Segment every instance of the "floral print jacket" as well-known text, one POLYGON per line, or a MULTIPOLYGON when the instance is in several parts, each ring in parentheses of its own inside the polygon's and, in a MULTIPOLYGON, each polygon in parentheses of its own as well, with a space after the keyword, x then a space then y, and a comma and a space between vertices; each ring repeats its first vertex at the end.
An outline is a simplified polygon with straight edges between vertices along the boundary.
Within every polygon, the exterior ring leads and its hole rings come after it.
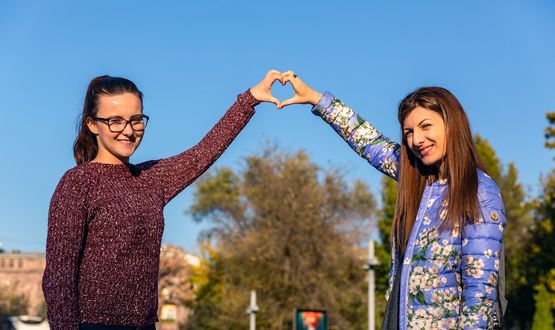
MULTIPOLYGON (((412 232, 402 261, 392 259, 389 279, 390 287, 397 267, 402 267, 400 285, 399 329, 476 329, 492 329, 496 323, 497 286, 503 231, 506 223, 503 203, 498 187, 494 181, 482 171, 478 171, 479 185, 478 194, 482 216, 473 224, 466 225, 462 234, 457 228, 440 232, 439 227, 446 214, 447 201, 442 200, 449 184, 444 181, 437 181, 425 188, 412 232)), ((400 145, 390 140, 330 93, 326 92, 318 103, 312 108, 313 113, 321 117, 349 144, 351 148, 378 170, 396 180, 398 171, 400 145)), ((396 256, 393 250, 391 255, 396 256)))

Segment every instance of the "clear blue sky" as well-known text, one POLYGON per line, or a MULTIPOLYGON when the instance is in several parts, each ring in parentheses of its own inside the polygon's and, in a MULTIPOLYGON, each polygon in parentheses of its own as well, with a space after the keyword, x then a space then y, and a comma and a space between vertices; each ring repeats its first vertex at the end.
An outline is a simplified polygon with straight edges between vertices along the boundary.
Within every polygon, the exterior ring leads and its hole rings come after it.
MULTIPOLYGON (((310 85, 320 91, 329 90, 391 137, 400 137, 395 108, 402 97, 421 85, 437 85, 447 87, 460 99, 468 114, 473 129, 490 141, 503 163, 514 162, 519 170, 521 180, 535 196, 540 175, 551 169, 553 152, 543 149, 543 129, 547 124, 544 113, 555 110, 555 1, 397 1, 386 5, 368 1, 107 1, 34 1, 4 0, 0 3, 0 165, 0 239, 5 248, 29 251, 44 251, 49 200, 61 175, 74 165, 72 153, 76 122, 89 79, 101 74, 125 76, 135 81, 145 94, 145 111, 151 119, 145 140, 131 161, 136 162, 173 155, 193 146, 212 126, 232 103, 237 94, 256 84, 268 69, 294 70, 310 85)), ((278 112, 273 105, 261 105, 253 119, 215 166, 240 167, 242 157, 260 150, 266 139, 278 142, 285 149, 307 151, 323 168, 332 164, 347 168, 348 178, 366 181, 378 194, 380 175, 361 159, 326 125, 310 113, 308 106, 294 106, 278 112)), ((195 224, 183 211, 191 204, 192 186, 167 206, 164 240, 194 251, 198 233, 205 225, 195 224)), ((283 99, 290 95, 289 89, 276 86, 274 94, 283 99)))

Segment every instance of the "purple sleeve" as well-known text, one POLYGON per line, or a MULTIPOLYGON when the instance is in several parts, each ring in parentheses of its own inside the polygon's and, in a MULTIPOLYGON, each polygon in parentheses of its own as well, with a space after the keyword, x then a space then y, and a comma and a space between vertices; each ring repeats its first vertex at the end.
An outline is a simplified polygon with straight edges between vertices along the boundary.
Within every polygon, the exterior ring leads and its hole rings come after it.
POLYGON ((352 109, 336 98, 330 92, 325 92, 319 102, 312 108, 312 112, 316 115, 321 117, 325 121, 345 140, 354 151, 369 162, 374 167, 384 174, 396 180, 398 179, 399 158, 400 145, 394 141, 385 136, 371 124, 365 120, 352 109))
POLYGON ((479 191, 480 206, 482 215, 475 224, 469 224, 465 226, 465 231, 462 239, 462 285, 463 285, 461 310, 462 314, 461 324, 464 329, 488 329, 493 328, 495 308, 497 301, 497 283, 499 278, 500 258, 502 247, 503 232, 506 224, 505 212, 502 198, 497 187, 493 185, 479 191))
POLYGON ((190 149, 178 155, 160 160, 151 168, 155 173, 162 185, 165 205, 180 192, 209 168, 223 153, 235 138, 246 125, 254 113, 254 106, 260 102, 254 98, 249 89, 243 93, 237 96, 237 100, 227 111, 214 127, 206 134, 200 142, 190 149))
POLYGON ((81 180, 77 171, 68 171, 61 179, 55 191, 51 201, 48 218, 48 231, 46 251, 46 266, 43 278, 42 286, 47 306, 47 312, 51 330, 67 330, 79 328, 78 277, 80 257, 84 238, 87 213, 85 207, 85 190, 87 185, 81 180))

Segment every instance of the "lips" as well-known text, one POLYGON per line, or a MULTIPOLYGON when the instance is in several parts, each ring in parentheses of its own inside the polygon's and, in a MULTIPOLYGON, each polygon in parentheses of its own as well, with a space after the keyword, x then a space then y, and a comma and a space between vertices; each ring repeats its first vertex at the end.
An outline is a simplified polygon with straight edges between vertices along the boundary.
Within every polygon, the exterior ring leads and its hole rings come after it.
POLYGON ((117 140, 118 142, 123 144, 126 145, 130 145, 134 144, 135 141, 127 140, 117 140))
POLYGON ((421 156, 424 157, 430 153, 431 153, 432 149, 433 149, 434 145, 429 145, 429 146, 422 148, 421 147, 418 151, 421 156))

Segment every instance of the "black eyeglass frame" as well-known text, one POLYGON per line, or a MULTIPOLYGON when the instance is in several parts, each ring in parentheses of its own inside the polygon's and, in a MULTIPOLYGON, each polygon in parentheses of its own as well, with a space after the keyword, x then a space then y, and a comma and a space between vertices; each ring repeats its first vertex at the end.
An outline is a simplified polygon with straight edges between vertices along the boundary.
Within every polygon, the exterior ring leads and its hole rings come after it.
POLYGON ((111 132, 114 133, 120 133, 124 131, 128 124, 129 125, 130 125, 133 131, 138 132, 143 132, 147 126, 149 120, 149 116, 143 114, 143 115, 140 116, 142 120, 144 123, 144 127, 141 129, 135 129, 133 126, 132 121, 137 120, 138 115, 136 117, 129 120, 119 117, 112 117, 106 118, 96 117, 92 117, 92 120, 102 122, 106 124, 111 132), (118 119, 126 122, 125 123, 125 124, 121 130, 113 130, 111 126, 115 124, 113 123, 109 123, 111 122, 109 121, 114 119, 118 119))

